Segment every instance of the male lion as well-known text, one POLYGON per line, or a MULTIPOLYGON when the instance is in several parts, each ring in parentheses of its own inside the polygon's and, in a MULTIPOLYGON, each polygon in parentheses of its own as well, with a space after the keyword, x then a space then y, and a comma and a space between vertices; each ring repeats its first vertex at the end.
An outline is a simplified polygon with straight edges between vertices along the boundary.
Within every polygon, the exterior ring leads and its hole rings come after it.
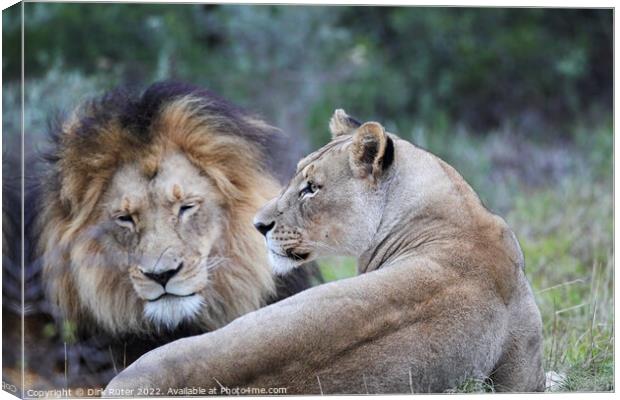
POLYGON ((467 378, 491 378, 497 391, 538 391, 544 389, 544 375, 541 363, 541 318, 524 272, 523 258, 516 238, 503 220, 486 210, 472 189, 452 167, 433 155, 387 132, 376 121, 360 125, 342 111, 337 110, 331 122, 332 142, 299 162, 295 177, 278 197, 267 203, 255 218, 256 227, 266 236, 271 259, 277 271, 284 273, 316 257, 338 254, 358 257, 360 276, 322 285, 247 315, 215 332, 174 342, 146 354, 111 382, 106 391, 111 395, 147 387, 161 394, 173 394, 176 387, 287 388, 287 393, 387 393, 440 392, 455 386, 467 378))
POLYGON ((311 277, 306 271, 291 279, 275 278, 268 263, 263 238, 252 226, 252 217, 261 205, 276 194, 279 187, 273 169, 285 143, 279 131, 209 92, 189 85, 168 82, 152 85, 140 97, 117 91, 81 106, 63 125, 57 127, 46 173, 41 179, 41 206, 37 221, 40 232, 38 242, 47 294, 62 318, 73 322, 80 331, 107 335, 118 343, 119 367, 159 344, 184 336, 214 330, 242 315, 309 286, 311 277))

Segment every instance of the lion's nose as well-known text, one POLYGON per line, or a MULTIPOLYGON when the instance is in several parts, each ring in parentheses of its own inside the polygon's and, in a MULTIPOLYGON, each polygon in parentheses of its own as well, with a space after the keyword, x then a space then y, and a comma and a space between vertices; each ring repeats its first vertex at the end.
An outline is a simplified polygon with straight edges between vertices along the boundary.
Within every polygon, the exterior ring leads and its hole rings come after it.
POLYGON ((275 222, 272 222, 269 224, 268 225, 261 222, 255 222, 254 225, 256 229, 264 235, 268 235, 266 234, 275 226, 275 222))
POLYGON ((183 262, 181 262, 176 269, 172 269, 159 273, 144 272, 143 271, 144 275, 158 283, 164 287, 165 287, 168 281, 181 270, 183 266, 183 262))

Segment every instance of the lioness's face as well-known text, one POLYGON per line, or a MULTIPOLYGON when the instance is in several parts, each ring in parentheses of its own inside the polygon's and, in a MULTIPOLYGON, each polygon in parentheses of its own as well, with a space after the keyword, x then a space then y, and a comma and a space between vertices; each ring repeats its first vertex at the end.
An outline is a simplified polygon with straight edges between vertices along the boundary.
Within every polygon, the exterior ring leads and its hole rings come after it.
POLYGON ((124 165, 115 175, 104 199, 101 226, 105 226, 103 236, 98 240, 116 260, 110 264, 121 266, 110 274, 124 274, 130 281, 137 297, 143 302, 143 316, 156 324, 172 328, 184 320, 191 319, 197 315, 203 303, 201 292, 208 283, 208 256, 220 232, 222 214, 221 201, 212 183, 181 154, 173 154, 162 160, 155 176, 147 177, 139 164, 124 165))
POLYGON ((296 174, 279 196, 268 203, 255 216, 254 225, 266 238, 270 260, 276 273, 282 274, 317 257, 333 255, 346 255, 358 257, 368 246, 378 226, 381 206, 381 192, 372 170, 380 163, 376 159, 383 156, 384 145, 376 140, 388 140, 381 126, 365 124, 357 129, 352 129, 350 134, 338 136, 326 146, 300 161, 296 174))

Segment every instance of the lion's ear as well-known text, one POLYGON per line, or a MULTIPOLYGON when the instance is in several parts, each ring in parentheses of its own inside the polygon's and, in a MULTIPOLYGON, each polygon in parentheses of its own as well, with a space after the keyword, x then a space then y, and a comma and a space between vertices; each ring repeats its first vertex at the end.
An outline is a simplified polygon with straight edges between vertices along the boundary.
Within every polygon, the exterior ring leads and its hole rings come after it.
POLYGON ((361 125, 361 123, 348 115, 343 109, 336 109, 330 121, 329 126, 332 135, 332 139, 342 135, 346 135, 350 134, 357 128, 361 125))
POLYGON ((392 139, 389 138, 382 125, 376 122, 367 122, 362 125, 354 132, 352 144, 350 150, 349 159, 350 165, 355 175, 360 178, 364 178, 370 176, 374 181, 383 171, 389 167, 393 160, 394 154, 394 145, 392 139))

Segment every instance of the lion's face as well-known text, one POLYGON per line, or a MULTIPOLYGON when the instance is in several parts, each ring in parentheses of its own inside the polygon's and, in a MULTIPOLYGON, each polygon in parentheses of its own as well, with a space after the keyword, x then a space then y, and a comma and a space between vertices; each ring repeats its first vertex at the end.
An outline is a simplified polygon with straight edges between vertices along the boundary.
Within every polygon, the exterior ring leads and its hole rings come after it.
MULTIPOLYGON (((329 144, 299 162, 296 174, 279 196, 265 205, 254 218, 256 228, 266 236, 270 260, 276 273, 283 274, 300 265, 321 256, 340 255, 358 256, 369 246, 380 220, 383 199, 376 169, 381 169, 388 139, 381 125, 371 122, 360 126, 351 124, 345 132, 332 131, 334 138, 329 144)), ((345 113, 333 117, 348 118, 345 113)))
POLYGON ((125 165, 115 174, 102 202, 99 225, 103 227, 101 235, 95 239, 109 257, 116 258, 107 272, 130 280, 133 291, 129 296, 136 296, 143 304, 143 316, 158 326, 173 327, 184 320, 197 316, 203 303, 201 292, 208 285, 208 266, 213 263, 208 256, 220 233, 222 222, 221 200, 213 184, 181 154, 173 153, 162 159, 156 177, 146 177, 138 163, 125 165))
POLYGON ((277 192, 278 185, 265 158, 268 147, 277 146, 281 137, 277 130, 209 93, 174 83, 154 84, 138 97, 112 93, 78 107, 71 118, 55 128, 53 145, 48 157, 49 167, 43 183, 41 206, 37 215, 37 253, 41 258, 46 294, 58 317, 75 322, 81 330, 103 331, 115 335, 164 336, 215 330, 243 314, 259 309, 275 292, 275 283, 260 234, 252 227, 252 218, 258 209, 277 192))

